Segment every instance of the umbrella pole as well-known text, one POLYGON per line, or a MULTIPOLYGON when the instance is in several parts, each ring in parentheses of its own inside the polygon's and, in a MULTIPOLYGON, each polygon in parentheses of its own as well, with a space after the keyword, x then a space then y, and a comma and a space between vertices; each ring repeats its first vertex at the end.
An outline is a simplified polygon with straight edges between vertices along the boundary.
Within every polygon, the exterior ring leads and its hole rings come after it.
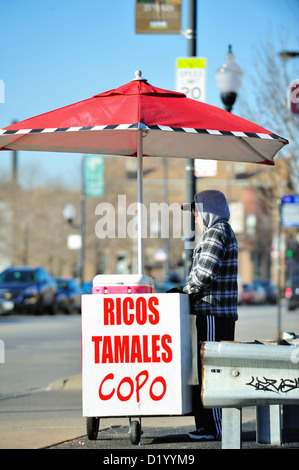
POLYGON ((142 141, 142 131, 138 129, 137 146, 137 186, 138 198, 137 209, 138 231, 138 274, 143 274, 144 263, 143 256, 143 174, 142 141))

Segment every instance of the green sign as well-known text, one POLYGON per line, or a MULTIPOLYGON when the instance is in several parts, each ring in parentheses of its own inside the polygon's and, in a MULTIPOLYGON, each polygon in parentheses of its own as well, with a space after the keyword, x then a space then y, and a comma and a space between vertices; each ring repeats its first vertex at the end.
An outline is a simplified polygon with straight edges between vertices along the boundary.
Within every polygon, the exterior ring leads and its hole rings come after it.
POLYGON ((97 155, 86 155, 85 157, 84 178, 85 196, 90 197, 102 197, 104 194, 104 157, 97 155))

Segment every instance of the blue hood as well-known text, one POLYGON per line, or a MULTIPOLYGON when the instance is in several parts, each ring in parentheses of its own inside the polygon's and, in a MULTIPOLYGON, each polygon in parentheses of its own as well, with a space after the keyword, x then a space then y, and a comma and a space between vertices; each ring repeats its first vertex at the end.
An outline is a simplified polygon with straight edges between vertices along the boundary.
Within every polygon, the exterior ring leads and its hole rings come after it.
POLYGON ((227 201, 223 193, 217 190, 207 190, 197 193, 194 197, 195 207, 201 218, 205 229, 207 229, 213 226, 217 223, 229 222, 228 221, 230 217, 230 213, 227 201))

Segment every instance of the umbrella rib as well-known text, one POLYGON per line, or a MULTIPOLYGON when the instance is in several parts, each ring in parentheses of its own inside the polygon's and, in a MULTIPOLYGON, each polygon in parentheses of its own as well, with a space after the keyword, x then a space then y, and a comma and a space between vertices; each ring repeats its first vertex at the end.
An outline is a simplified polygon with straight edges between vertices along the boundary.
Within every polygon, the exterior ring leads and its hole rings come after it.
POLYGON ((245 140, 244 139, 243 137, 237 137, 239 140, 252 150, 260 157, 261 157, 261 159, 267 162, 269 161, 271 161, 266 158, 259 152, 249 143, 245 140))
POLYGON ((0 149, 5 150, 11 150, 10 146, 13 145, 21 140, 25 139, 28 135, 27 133, 25 134, 18 135, 18 138, 17 138, 13 140, 3 147, 0 149))

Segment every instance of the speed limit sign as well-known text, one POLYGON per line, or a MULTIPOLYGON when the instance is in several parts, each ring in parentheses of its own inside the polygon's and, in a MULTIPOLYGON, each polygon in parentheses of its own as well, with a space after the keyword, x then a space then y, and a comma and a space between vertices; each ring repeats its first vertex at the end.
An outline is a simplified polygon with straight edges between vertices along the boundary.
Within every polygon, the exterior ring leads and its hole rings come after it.
POLYGON ((182 92, 189 98, 194 99, 198 101, 205 102, 206 96, 206 59, 197 57, 189 57, 185 58, 177 58, 176 79, 176 91, 182 92))

